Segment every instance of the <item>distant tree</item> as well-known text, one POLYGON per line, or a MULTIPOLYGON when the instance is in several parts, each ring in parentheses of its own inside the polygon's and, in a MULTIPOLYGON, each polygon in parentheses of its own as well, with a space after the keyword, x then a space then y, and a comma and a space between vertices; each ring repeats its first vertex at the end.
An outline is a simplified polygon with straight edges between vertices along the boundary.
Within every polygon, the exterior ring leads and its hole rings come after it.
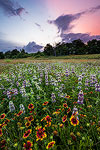
POLYGON ((100 52, 100 40, 98 41, 95 39, 92 40, 87 42, 87 49, 89 54, 99 54, 100 52))
POLYGON ((84 52, 85 48, 84 50, 85 46, 85 45, 82 40, 78 39, 73 41, 72 40, 72 45, 74 53, 75 54, 85 54, 85 50, 84 52))
POLYGON ((4 59, 4 55, 3 52, 0 52, 0 59, 4 59))
POLYGON ((50 55, 54 55, 54 51, 52 45, 48 44, 44 47, 44 54, 50 56, 50 55))

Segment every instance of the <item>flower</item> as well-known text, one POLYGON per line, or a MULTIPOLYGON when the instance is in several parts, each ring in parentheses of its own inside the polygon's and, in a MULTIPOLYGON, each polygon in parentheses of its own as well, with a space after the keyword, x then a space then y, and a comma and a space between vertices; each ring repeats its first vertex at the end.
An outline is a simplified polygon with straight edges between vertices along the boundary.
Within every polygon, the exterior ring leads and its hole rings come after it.
POLYGON ((63 105, 64 108, 67 108, 68 106, 65 102, 63 105))
POLYGON ((60 124, 59 127, 62 128, 64 127, 64 124, 60 124))
POLYGON ((67 111, 68 114, 71 110, 70 106, 67 111))
POLYGON ((0 147, 3 148, 5 147, 6 141, 7 140, 2 140, 0 143, 0 147))
POLYGON ((33 115, 32 115, 28 117, 28 121, 30 122, 34 120, 33 115))
POLYGON ((29 104, 28 107, 28 109, 33 109, 34 107, 34 105, 33 104, 29 104))
POLYGON ((70 119, 72 125, 75 126, 79 124, 79 121, 73 114, 70 119))
POLYGON ((6 115, 3 113, 0 117, 0 119, 4 119, 6 115))
POLYGON ((31 122, 26 122, 25 125, 27 128, 31 125, 31 122))
POLYGON ((51 118, 48 114, 45 118, 45 120, 48 122, 46 123, 51 122, 51 118))
POLYGON ((19 111, 19 114, 18 112, 17 117, 19 117, 23 112, 24 111, 19 111))
POLYGON ((1 128, 0 130, 0 138, 3 134, 1 128))
POLYGON ((25 132, 23 136, 23 138, 27 138, 31 133, 32 130, 30 129, 26 131, 25 132))
POLYGON ((44 126, 46 127, 50 127, 51 126, 51 122, 49 122, 44 126))
POLYGON ((44 106, 48 104, 48 101, 45 101, 42 105, 44 106))
POLYGON ((25 142, 23 145, 25 150, 32 150, 31 146, 32 147, 33 147, 33 143, 32 142, 28 140, 26 144, 25 142))
POLYGON ((71 97, 68 95, 64 97, 67 99, 69 99, 71 97))
POLYGON ((55 142, 56 141, 53 141, 49 142, 46 148, 47 149, 52 148, 54 146, 55 142))
POLYGON ((62 122, 64 123, 67 119, 67 115, 64 115, 62 118, 62 122))
POLYGON ((44 133, 45 128, 41 129, 43 128, 40 126, 39 126, 35 129, 37 130, 36 133, 36 139, 37 137, 36 141, 40 140, 44 140, 42 139, 45 138, 47 136, 45 132, 44 133))

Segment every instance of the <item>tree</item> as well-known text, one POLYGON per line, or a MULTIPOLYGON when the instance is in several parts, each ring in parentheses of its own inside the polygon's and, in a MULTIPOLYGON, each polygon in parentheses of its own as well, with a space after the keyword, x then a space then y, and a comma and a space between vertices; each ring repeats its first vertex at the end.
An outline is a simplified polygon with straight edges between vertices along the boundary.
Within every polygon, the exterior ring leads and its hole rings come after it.
POLYGON ((0 59, 4 59, 4 55, 3 52, 0 52, 0 59))
POLYGON ((48 44, 44 47, 44 54, 50 56, 50 55, 54 55, 54 51, 52 45, 48 44))

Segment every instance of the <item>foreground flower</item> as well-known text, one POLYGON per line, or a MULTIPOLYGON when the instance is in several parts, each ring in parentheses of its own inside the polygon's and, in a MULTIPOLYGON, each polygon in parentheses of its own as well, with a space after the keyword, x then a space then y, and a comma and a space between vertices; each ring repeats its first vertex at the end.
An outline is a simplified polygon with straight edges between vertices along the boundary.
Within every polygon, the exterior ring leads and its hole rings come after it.
POLYGON ((35 129, 37 130, 36 133, 36 139, 37 137, 36 141, 41 140, 42 140, 47 136, 45 132, 44 133, 45 128, 41 129, 43 128, 40 126, 39 126, 35 129))
POLYGON ((0 119, 4 119, 6 115, 3 113, 0 117, 0 119))
POLYGON ((17 117, 19 117, 23 112, 24 111, 19 111, 19 114, 18 112, 17 117))
POLYGON ((70 119, 71 123, 71 125, 75 126, 79 124, 79 120, 74 116, 72 115, 70 119))
POLYGON ((42 104, 44 106, 48 104, 48 101, 47 101, 42 104))
POLYGON ((26 122, 25 125, 27 128, 31 125, 31 122, 26 122))
POLYGON ((0 128, 0 138, 2 135, 2 130, 0 128))
POLYGON ((28 130, 24 133, 23 138, 27 138, 31 133, 32 130, 30 129, 28 130))
POLYGON ((65 102, 63 105, 64 108, 67 108, 68 106, 65 102))
POLYGON ((46 148, 47 149, 52 148, 54 146, 55 142, 56 141, 53 141, 49 142, 46 148))
POLYGON ((28 117, 28 121, 30 122, 34 120, 33 115, 32 115, 28 117))
POLYGON ((67 119, 67 115, 64 115, 62 118, 62 122, 64 123, 67 119))
POLYGON ((23 144, 25 150, 32 150, 31 146, 32 147, 33 147, 33 143, 30 141, 26 141, 28 142, 23 144))
POLYGON ((28 109, 33 109, 34 107, 34 105, 33 104, 29 104, 28 107, 28 109))
POLYGON ((48 114, 45 118, 45 120, 48 122, 46 123, 51 122, 51 118, 48 114))
POLYGON ((6 144, 6 140, 2 140, 0 143, 0 147, 3 148, 4 148, 6 144))

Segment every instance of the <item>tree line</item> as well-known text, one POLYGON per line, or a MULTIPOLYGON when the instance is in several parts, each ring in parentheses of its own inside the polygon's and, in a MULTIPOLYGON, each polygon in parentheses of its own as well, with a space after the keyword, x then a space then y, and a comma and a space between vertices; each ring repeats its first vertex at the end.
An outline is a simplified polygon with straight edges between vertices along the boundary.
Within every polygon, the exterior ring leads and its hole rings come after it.
POLYGON ((45 46, 44 50, 44 54, 50 56, 60 56, 73 54, 77 55, 90 54, 100 54, 100 40, 92 39, 94 40, 89 41, 86 43, 85 44, 82 40, 78 39, 76 40, 75 40, 70 43, 59 43, 61 42, 57 43, 54 47, 52 45, 48 44, 45 46))
POLYGON ((56 44, 55 45, 55 46, 50 45, 52 44, 48 44, 44 47, 44 51, 42 52, 38 51, 37 53, 33 53, 29 54, 23 49, 19 51, 17 49, 11 50, 13 51, 8 51, 4 53, 2 52, 0 52, 0 59, 9 58, 22 58, 31 57, 33 56, 37 58, 37 57, 44 56, 62 56, 74 54, 75 55, 91 54, 100 54, 100 40, 92 39, 94 40, 89 41, 86 43, 85 44, 82 40, 78 39, 76 40, 75 40, 70 43, 63 43, 65 42, 61 43, 60 42, 56 44))

